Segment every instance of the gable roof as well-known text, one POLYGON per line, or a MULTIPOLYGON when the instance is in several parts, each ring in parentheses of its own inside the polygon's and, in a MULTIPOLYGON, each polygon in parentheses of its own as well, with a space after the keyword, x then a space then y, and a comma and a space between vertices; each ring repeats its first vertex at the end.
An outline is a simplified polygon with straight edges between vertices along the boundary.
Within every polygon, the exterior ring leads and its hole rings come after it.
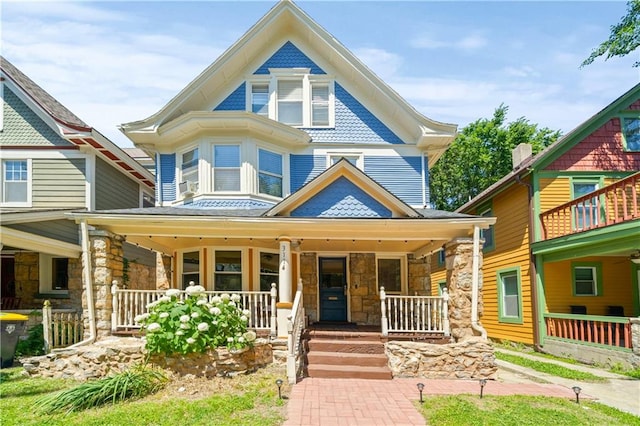
POLYGON ((506 175, 483 191, 471 200, 457 209, 456 212, 464 211, 475 205, 479 204, 487 200, 496 193, 504 189, 515 182, 520 177, 524 177, 534 170, 543 168, 572 147, 580 142, 597 128, 603 125, 616 113, 623 107, 628 105, 634 100, 640 98, 640 83, 638 83, 615 100, 601 110, 537 154, 526 159, 506 175))
POLYGON ((149 143, 163 124, 191 111, 210 110, 246 79, 246 73, 257 69, 280 47, 287 41, 294 41, 296 46, 307 53, 315 52, 314 59, 323 70, 335 75, 342 85, 378 117, 392 126, 392 130, 405 140, 424 148, 428 153, 431 166, 444 151, 455 136, 457 126, 431 120, 418 112, 377 76, 346 48, 291 1, 285 0, 278 3, 237 41, 159 111, 145 119, 121 125, 121 130, 137 144, 149 143))
POLYGON ((345 178, 368 196, 373 197, 382 208, 386 208, 395 217, 408 217, 415 218, 421 216, 418 212, 391 193, 347 160, 343 158, 306 184, 265 213, 266 217, 285 216, 291 216, 293 212, 323 192, 340 179, 345 178))
POLYGON ((124 174, 152 189, 155 187, 153 175, 124 151, 95 129, 88 125, 22 72, 5 58, 0 55, 0 70, 3 83, 10 83, 21 91, 27 102, 51 119, 58 126, 54 130, 62 137, 75 145, 84 147, 97 153, 99 157, 113 165, 124 174))

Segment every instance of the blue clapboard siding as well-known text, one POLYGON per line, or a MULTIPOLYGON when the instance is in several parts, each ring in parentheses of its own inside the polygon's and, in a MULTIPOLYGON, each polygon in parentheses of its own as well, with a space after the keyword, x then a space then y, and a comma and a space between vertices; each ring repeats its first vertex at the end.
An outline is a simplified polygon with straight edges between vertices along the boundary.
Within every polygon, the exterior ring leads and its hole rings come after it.
POLYGON ((324 171, 326 168, 326 156, 300 155, 292 155, 290 157, 290 182, 291 192, 294 192, 324 171))
POLYGON ((269 74, 269 68, 310 68, 312 74, 327 74, 291 42, 289 40, 261 66, 256 70, 254 74, 269 74))
POLYGON ((220 104, 213 109, 216 111, 244 111, 246 108, 246 86, 244 82, 224 100, 220 104))
POLYGON ((391 156, 365 156, 364 161, 365 173, 388 190, 406 203, 412 205, 423 205, 422 193, 423 189, 422 184, 422 161, 420 156, 399 157, 391 156))
POLYGON ((176 160, 175 154, 160 154, 160 189, 162 192, 162 201, 174 201, 176 198, 176 178, 175 174, 176 160))
POLYGON ((357 186, 345 177, 340 177, 313 197, 291 212, 291 217, 308 217, 357 218, 391 218, 392 212, 371 196, 357 186))
POLYGON ((335 128, 330 129, 308 128, 303 129, 312 136, 312 142, 327 143, 374 143, 403 144, 404 142, 365 107, 350 94, 339 84, 335 82, 335 128))

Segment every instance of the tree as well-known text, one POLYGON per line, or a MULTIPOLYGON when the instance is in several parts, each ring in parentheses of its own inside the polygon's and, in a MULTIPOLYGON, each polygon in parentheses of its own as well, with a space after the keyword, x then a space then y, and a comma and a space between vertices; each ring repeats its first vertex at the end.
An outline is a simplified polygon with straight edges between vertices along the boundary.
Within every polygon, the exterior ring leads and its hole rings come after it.
POLYGON ((432 169, 430 174, 432 199, 437 209, 453 211, 480 193, 512 170, 511 151, 521 143, 530 143, 534 154, 554 142, 560 135, 560 131, 553 131, 547 128, 540 129, 522 117, 506 125, 505 123, 508 107, 502 104, 495 111, 492 119, 479 119, 465 127, 432 169))
MULTIPOLYGON (((631 0, 627 2, 627 11, 626 15, 622 17, 619 23, 611 27, 611 32, 608 40, 601 43, 597 48, 593 50, 589 57, 582 62, 581 67, 591 64, 597 58, 606 54, 605 60, 618 56, 622 57, 634 51, 640 44, 640 0, 631 0)), ((636 67, 640 66, 640 61, 636 61, 633 66, 636 67)))

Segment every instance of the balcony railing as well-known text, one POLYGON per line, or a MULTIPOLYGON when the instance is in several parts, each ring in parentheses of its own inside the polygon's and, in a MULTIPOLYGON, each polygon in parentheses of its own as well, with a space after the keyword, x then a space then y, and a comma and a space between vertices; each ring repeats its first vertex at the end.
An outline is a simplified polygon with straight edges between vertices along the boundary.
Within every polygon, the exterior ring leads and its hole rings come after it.
MULTIPOLYGON (((140 328, 140 324, 136 323, 134 319, 138 315, 146 313, 148 304, 156 301, 161 297, 166 294, 166 290, 136 290, 119 288, 115 282, 111 288, 113 309, 112 318, 112 331, 123 330, 134 330, 140 328)), ((251 312, 247 328, 258 330, 268 330, 275 336, 276 316, 275 304, 277 292, 273 283, 271 291, 260 291, 256 292, 240 291, 234 292, 206 291, 205 295, 210 298, 224 293, 231 294, 238 294, 241 298, 241 305, 243 309, 247 309, 251 312)), ((179 298, 184 298, 185 292, 181 291, 179 298)))
POLYGON ((558 338, 564 340, 597 345, 606 347, 631 348, 631 328, 629 318, 623 317, 613 317, 586 315, 573 315, 567 314, 545 313, 546 333, 548 337, 558 338))
POLYGON ((640 217, 640 172, 612 184, 540 214, 540 219, 542 227, 542 239, 546 240, 598 228, 629 221, 640 217))

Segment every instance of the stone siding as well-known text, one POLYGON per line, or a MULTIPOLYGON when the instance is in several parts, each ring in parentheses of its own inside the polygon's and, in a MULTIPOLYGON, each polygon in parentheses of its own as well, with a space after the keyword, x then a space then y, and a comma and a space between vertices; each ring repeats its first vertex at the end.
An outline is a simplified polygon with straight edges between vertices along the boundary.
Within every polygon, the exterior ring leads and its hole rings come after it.
POLYGON ((353 253, 349 255, 350 313, 351 322, 363 325, 379 325, 381 321, 380 304, 380 299, 377 291, 376 270, 376 260, 375 253, 353 253))
POLYGON ((303 305, 310 324, 319 320, 317 308, 318 306, 318 262, 316 253, 302 253, 300 256, 300 277, 303 283, 303 305))
POLYGON ((473 337, 461 343, 454 343, 441 345, 418 342, 409 342, 391 341, 385 344, 385 352, 389 359, 389 365, 394 377, 415 377, 435 379, 497 379, 497 367, 493 347, 490 343, 478 337, 473 337))
MULTIPOLYGON (((136 338, 116 338, 112 337, 88 346, 55 350, 47 355, 21 359, 24 369, 30 376, 72 379, 83 381, 105 377, 112 373, 121 372, 136 364, 143 363, 146 358, 143 340, 136 338)), ((270 344, 259 338, 254 347, 231 352, 224 348, 219 348, 204 354, 196 354, 165 356, 155 356, 150 359, 152 363, 175 374, 182 376, 189 374, 200 377, 229 376, 251 372, 273 363, 273 352, 270 344)))
POLYGON ((422 258, 416 259, 413 254, 408 254, 408 291, 409 295, 430 296, 431 294, 431 264, 430 266, 431 256, 426 256, 422 258))

